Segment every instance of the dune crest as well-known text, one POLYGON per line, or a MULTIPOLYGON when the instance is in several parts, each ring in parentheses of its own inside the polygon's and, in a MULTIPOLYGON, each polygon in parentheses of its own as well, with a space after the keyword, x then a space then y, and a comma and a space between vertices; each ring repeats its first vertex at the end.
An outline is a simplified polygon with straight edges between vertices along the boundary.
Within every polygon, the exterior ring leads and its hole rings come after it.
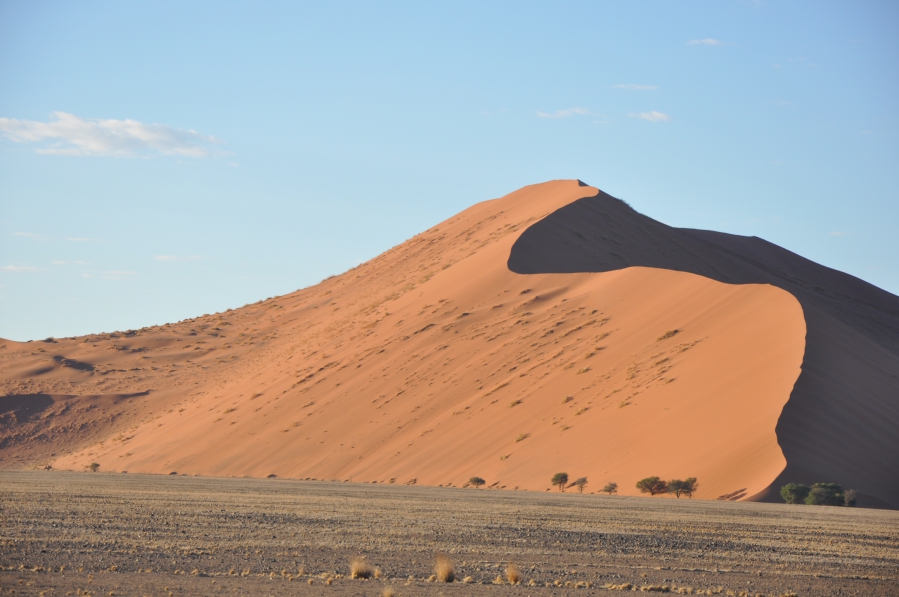
POLYGON ((744 499, 764 493, 788 466, 777 433, 806 356, 806 313, 794 294, 771 284, 716 279, 707 272, 654 263, 623 263, 640 234, 571 235, 558 216, 582 205, 630 209, 579 181, 556 181, 524 188, 502 198, 480 203, 360 266, 307 289, 224 313, 138 331, 24 344, 8 342, 0 350, 4 412, 17 420, 6 425, 1 467, 24 467, 52 461, 54 467, 80 470, 94 461, 107 471, 289 477, 460 486, 476 474, 490 486, 544 491, 555 472, 589 478, 588 492, 614 480, 622 494, 636 494, 635 481, 646 476, 700 478, 699 498, 744 499), (598 241, 616 245, 604 249, 609 268, 583 267, 559 271, 555 263, 598 241))

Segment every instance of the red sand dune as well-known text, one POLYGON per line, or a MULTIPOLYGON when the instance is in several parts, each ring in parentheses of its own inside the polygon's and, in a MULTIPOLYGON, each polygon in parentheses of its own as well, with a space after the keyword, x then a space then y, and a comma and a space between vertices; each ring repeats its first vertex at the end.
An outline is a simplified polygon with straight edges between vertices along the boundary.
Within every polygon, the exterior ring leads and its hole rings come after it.
MULTIPOLYGON (((865 287, 859 300, 858 279, 824 291, 840 308, 824 307, 763 272, 787 273, 791 283, 804 284, 792 260, 802 259, 776 247, 739 247, 744 238, 668 228, 634 212, 623 203, 577 181, 557 181, 528 187, 499 199, 480 203, 366 263, 310 288, 227 312, 141 330, 32 343, 3 342, 0 351, 0 466, 13 469, 45 465, 81 470, 94 461, 107 471, 265 477, 269 476, 462 486, 474 474, 503 489, 546 490, 554 472, 589 478, 588 492, 614 480, 622 494, 636 494, 635 481, 646 476, 700 478, 700 498, 765 499, 784 480, 840 482, 858 489, 875 504, 897 506, 896 480, 880 478, 896 462, 897 396, 897 328, 879 325, 880 341, 858 331, 872 316, 857 306, 889 312, 897 297, 865 287), (880 435, 837 456, 789 443, 843 425, 841 441, 870 431, 847 427, 864 424, 868 417, 829 411, 850 408, 844 388, 864 387, 862 402, 879 404, 880 435), (865 360, 860 381, 834 350, 812 346, 812 336, 827 344, 829 335, 856 343, 849 348, 865 360), (891 444, 882 455, 861 452, 870 443, 891 444)), ((807 277, 827 269, 801 260, 807 277)))

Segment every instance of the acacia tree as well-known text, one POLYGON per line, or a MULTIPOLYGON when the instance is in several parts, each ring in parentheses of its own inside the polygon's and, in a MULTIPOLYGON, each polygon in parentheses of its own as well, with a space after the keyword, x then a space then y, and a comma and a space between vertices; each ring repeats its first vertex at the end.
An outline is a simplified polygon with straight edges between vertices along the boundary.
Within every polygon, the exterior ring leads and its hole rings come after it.
POLYGON ((91 464, 90 463, 89 467, 92 472, 97 472, 100 466, 98 463, 95 462, 91 464))
POLYGON ((559 486, 560 490, 564 492, 565 486, 568 482, 568 474, 564 472, 560 472, 555 474, 551 480, 551 484, 559 486))
POLYGON ((698 479, 694 477, 690 477, 685 480, 682 492, 692 499, 693 495, 698 489, 698 479))
POLYGON ((470 478, 469 483, 476 488, 477 488, 485 484, 486 482, 484 479, 477 476, 474 476, 470 478))
POLYGON ((588 483, 588 481, 586 477, 582 477, 574 481, 574 485, 578 488, 579 493, 583 493, 584 488, 588 483))
POLYGON ((603 487, 601 491, 610 494, 617 493, 618 484, 614 482, 609 482, 603 487))
POLYGON ((643 493, 648 493, 654 495, 667 492, 667 483, 659 478, 658 476, 651 476, 653 477, 648 477, 641 480, 636 483, 636 487, 643 493))
POLYGON ((801 484, 789 483, 784 486, 783 485, 780 491, 781 496, 787 504, 803 504, 810 491, 809 487, 801 484))
POLYGON ((674 479, 667 481, 666 492, 675 494, 678 499, 684 491, 684 481, 679 479, 674 479))

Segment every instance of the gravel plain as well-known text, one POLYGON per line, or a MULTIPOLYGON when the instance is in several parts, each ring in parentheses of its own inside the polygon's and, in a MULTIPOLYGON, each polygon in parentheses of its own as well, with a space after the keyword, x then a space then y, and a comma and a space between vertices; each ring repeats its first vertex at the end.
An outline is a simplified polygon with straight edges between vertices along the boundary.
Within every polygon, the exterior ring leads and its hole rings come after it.
POLYGON ((378 596, 392 589, 396 595, 515 595, 615 594, 638 591, 701 594, 783 596, 899 596, 899 512, 891 511, 673 499, 462 489, 270 479, 250 479, 31 471, 0 473, 0 593, 23 595, 267 595, 378 596), (430 581, 436 553, 444 553, 455 563, 456 583, 430 581), (350 579, 350 560, 361 555, 379 572, 379 579, 350 579), (515 586, 502 579, 509 561, 519 568, 522 580, 515 586))

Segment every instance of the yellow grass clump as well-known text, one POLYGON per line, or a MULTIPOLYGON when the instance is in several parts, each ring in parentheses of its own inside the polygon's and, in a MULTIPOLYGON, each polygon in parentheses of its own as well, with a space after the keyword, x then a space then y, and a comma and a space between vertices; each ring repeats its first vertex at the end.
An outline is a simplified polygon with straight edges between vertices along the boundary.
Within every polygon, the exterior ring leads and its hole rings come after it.
POLYGON ((444 554, 437 554, 435 560, 435 574, 438 581, 446 583, 452 583, 455 579, 455 571, 453 562, 444 554))
POLYGON ((505 572, 506 579, 508 583, 514 585, 518 584, 521 580, 521 574, 519 569, 516 564, 510 562, 507 566, 505 572))
POLYGON ((367 560, 364 556, 353 558, 350 565, 350 570, 351 578, 356 579, 368 579, 374 576, 374 570, 367 560))

